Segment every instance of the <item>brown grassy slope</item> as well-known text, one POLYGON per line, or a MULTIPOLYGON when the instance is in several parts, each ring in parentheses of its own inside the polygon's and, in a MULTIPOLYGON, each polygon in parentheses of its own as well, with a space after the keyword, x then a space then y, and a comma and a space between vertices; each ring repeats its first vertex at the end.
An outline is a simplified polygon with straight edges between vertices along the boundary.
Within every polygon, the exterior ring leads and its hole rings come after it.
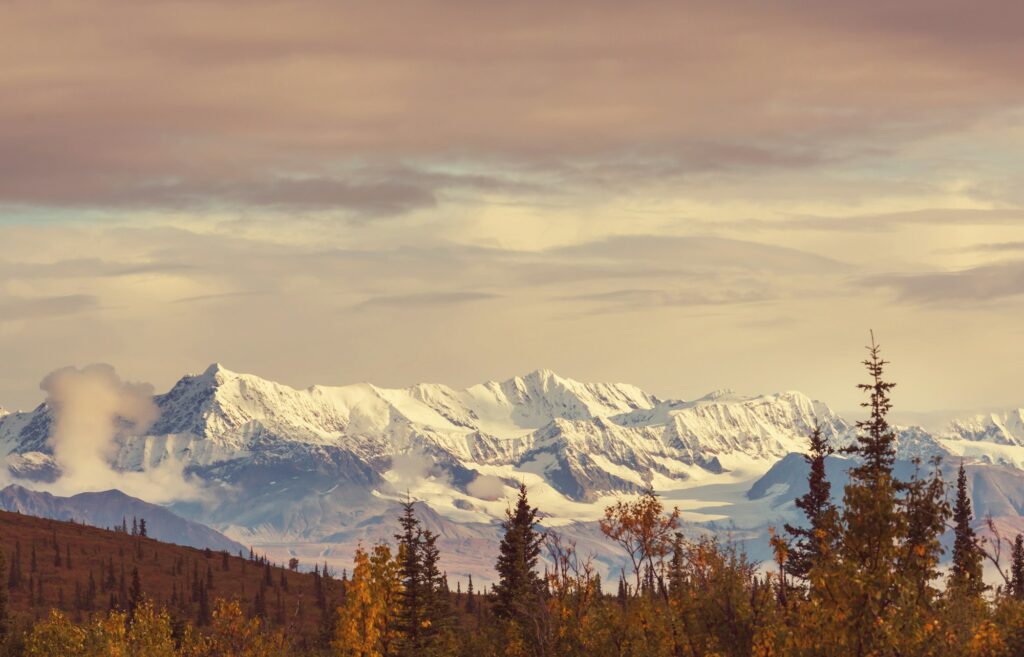
MULTIPOLYGON (((209 569, 214 583, 209 595, 211 607, 215 598, 237 598, 246 612, 252 613, 256 595, 265 579, 265 566, 236 555, 228 555, 226 571, 222 553, 175 545, 84 525, 0 511, 0 544, 8 567, 0 573, 0 584, 7 588, 16 546, 20 546, 21 584, 8 590, 11 613, 16 624, 23 625, 46 614, 50 608, 59 607, 74 617, 81 618, 108 611, 112 595, 122 598, 121 580, 123 571, 125 590, 130 589, 133 569, 138 569, 142 592, 159 605, 169 607, 176 618, 196 621, 200 605, 192 599, 194 573, 205 582, 209 569), (92 603, 76 604, 76 582, 83 597, 92 573, 98 593, 92 603), (117 582, 113 588, 103 590, 111 562, 117 582), (32 572, 31 559, 33 547, 36 555, 36 572, 32 572), (38 599, 38 581, 42 582, 42 600, 38 599)), ((320 617, 316 602, 313 574, 289 571, 285 568, 271 567, 271 586, 264 585, 268 623, 274 625, 280 622, 277 600, 280 592, 285 624, 303 634, 314 631, 320 617), (281 583, 282 574, 287 583, 287 591, 281 583)), ((336 606, 340 585, 334 581, 330 597, 336 606)))

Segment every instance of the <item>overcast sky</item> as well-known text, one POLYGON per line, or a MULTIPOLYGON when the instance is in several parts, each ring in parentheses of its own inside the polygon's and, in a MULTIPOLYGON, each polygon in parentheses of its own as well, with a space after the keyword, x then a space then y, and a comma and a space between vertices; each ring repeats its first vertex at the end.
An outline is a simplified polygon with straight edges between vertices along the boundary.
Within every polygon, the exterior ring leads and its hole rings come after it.
POLYGON ((431 380, 461 386, 544 367, 580 380, 629 381, 661 396, 692 398, 725 386, 747 394, 797 388, 844 410, 857 406, 863 345, 873 327, 893 365, 898 409, 924 411, 1024 405, 1024 37, 1024 2, 899 2, 411 2, 37 2, 6 3, 0 37, 0 403, 12 409, 39 403, 41 377, 57 367, 107 361, 126 377, 164 387, 213 361, 297 386, 368 381, 393 387, 431 380))

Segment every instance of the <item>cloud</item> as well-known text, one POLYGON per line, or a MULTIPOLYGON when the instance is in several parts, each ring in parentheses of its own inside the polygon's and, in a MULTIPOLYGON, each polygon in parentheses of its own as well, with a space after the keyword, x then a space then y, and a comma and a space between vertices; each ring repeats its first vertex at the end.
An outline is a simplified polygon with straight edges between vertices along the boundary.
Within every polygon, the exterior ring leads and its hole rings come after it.
POLYGON ((969 226, 1018 226, 1024 223, 1024 209, 1012 208, 943 208, 938 207, 896 212, 851 214, 844 216, 822 216, 802 215, 770 220, 756 219, 727 220, 712 222, 699 222, 703 227, 723 229, 761 230, 766 231, 791 230, 870 233, 895 231, 902 228, 920 226, 931 227, 948 226, 952 227, 969 226))
POLYGON ((998 253, 1024 251, 1024 241, 1015 241, 1013 242, 985 243, 962 247, 956 250, 963 252, 975 252, 998 253))
POLYGON ((565 297, 566 301, 584 303, 591 306, 588 314, 602 314, 650 310, 660 308, 716 306, 762 302, 776 298, 778 295, 760 285, 747 284, 750 289, 742 290, 732 286, 728 289, 713 288, 706 290, 694 289, 682 290, 627 289, 565 297))
POLYGON ((419 293, 373 297, 359 304, 358 307, 386 307, 409 308, 454 305, 500 298, 500 295, 481 292, 432 292, 430 293, 419 293))
POLYGON ((73 315, 95 309, 98 305, 97 296, 85 294, 68 295, 36 297, 17 297, 0 295, 0 323, 8 321, 26 320, 73 315))
POLYGON ((182 464, 170 459, 142 472, 127 472, 116 470, 110 465, 119 451, 118 436, 141 435, 157 418, 160 412, 152 400, 153 390, 150 385, 122 381, 110 365, 94 364, 82 368, 66 367, 53 371, 42 380, 40 387, 47 395, 46 402, 53 414, 53 425, 48 439, 61 476, 49 487, 64 494, 117 488, 130 495, 157 503, 199 497, 198 486, 184 476, 182 464))
POLYGON ((869 277, 863 280, 863 285, 893 289, 901 301, 919 304, 977 304, 1024 295, 1024 261, 1009 262, 985 265, 958 271, 911 274, 886 274, 869 277))
POLYGON ((498 477, 492 475, 478 474, 466 487, 467 493, 475 497, 483 500, 492 501, 500 499, 504 497, 506 487, 505 482, 498 477))
POLYGON ((391 472, 397 479, 396 485, 400 486, 405 482, 411 483, 428 477, 433 470, 435 462, 433 457, 418 449, 413 449, 394 456, 391 463, 391 472))
POLYGON ((626 235, 550 250, 553 255, 575 259, 579 258, 602 259, 614 262, 653 263, 682 270, 709 268, 743 270, 772 270, 780 272, 836 272, 849 269, 848 265, 834 259, 798 249, 750 241, 707 236, 626 235))
POLYGON ((0 201, 42 206, 182 208, 208 203, 296 210, 334 208, 377 217, 432 206, 444 189, 488 186, 504 171, 541 171, 550 190, 566 179, 593 176, 589 183, 700 172, 806 169, 895 150, 920 139, 963 131, 1022 103, 1024 84, 1017 72, 1018 45, 1008 34, 1022 10, 1007 1, 965 17, 961 3, 910 3, 896 10, 873 1, 856 10, 803 2, 735 7, 697 2, 643 2, 641 7, 571 1, 545 7, 426 2, 411 7, 307 0, 287 6, 263 0, 240 7, 224 0, 181 6, 102 0, 97 9, 119 20, 97 26, 61 4, 27 3, 8 13, 3 28, 5 97, 0 120, 0 201), (404 171, 440 161, 471 169, 485 180, 438 181, 404 171), (61 42, 59 51, 42 48, 43 42, 61 42))

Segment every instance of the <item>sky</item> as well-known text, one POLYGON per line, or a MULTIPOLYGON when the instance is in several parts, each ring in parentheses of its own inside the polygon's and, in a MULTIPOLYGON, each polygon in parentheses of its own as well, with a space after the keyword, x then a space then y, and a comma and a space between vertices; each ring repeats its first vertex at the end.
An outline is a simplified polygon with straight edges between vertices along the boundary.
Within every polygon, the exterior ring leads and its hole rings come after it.
POLYGON ((750 394, 797 389, 845 410, 858 406, 864 345, 872 328, 890 361, 898 410, 930 412, 1024 406, 1020 364, 1024 358, 1024 3, 935 0, 823 2, 414 2, 36 2, 6 3, 0 39, 0 406, 23 409, 43 400, 42 377, 57 368, 109 362, 122 377, 164 389, 213 362, 297 386, 368 381, 390 387, 429 381, 461 386, 547 368, 578 380, 634 382, 660 397, 693 398, 723 387, 750 394))

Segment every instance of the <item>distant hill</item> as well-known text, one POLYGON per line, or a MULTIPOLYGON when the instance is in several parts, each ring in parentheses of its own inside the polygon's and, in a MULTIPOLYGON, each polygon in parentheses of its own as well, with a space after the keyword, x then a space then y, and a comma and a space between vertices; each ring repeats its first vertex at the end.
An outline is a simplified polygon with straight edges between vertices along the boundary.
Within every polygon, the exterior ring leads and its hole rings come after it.
POLYGON ((133 518, 145 518, 149 536, 157 540, 199 548, 209 548, 213 550, 226 550, 233 553, 249 549, 207 526, 183 518, 165 508, 127 495, 117 490, 83 493, 69 497, 60 497, 44 492, 34 491, 18 485, 11 485, 0 491, 0 509, 44 518, 73 521, 102 528, 117 528, 126 520, 130 526, 133 518))
MULTIPOLYGON (((112 605, 123 604, 131 585, 133 571, 137 569, 142 593, 159 605, 167 607, 175 618, 196 622, 199 612, 198 591, 209 583, 208 600, 237 598, 248 615, 257 613, 259 596, 266 611, 266 622, 273 626, 286 624, 296 637, 313 637, 320 619, 314 574, 261 563, 226 551, 202 550, 75 523, 0 511, 0 545, 8 567, 0 571, 1 585, 9 587, 9 603, 16 628, 45 616, 50 608, 60 608, 77 620, 95 613, 105 613, 112 605)), ((342 583, 334 579, 327 585, 327 608, 333 611, 340 599, 342 583)))

